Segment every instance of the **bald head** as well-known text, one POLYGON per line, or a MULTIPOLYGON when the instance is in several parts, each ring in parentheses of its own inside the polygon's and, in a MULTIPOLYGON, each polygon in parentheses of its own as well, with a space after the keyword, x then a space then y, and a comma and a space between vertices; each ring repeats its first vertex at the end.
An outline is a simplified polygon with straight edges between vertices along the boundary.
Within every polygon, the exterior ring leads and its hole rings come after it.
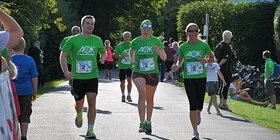
POLYGON ((81 30, 79 26, 73 26, 71 29, 71 34, 74 35, 78 34, 82 31, 81 30))

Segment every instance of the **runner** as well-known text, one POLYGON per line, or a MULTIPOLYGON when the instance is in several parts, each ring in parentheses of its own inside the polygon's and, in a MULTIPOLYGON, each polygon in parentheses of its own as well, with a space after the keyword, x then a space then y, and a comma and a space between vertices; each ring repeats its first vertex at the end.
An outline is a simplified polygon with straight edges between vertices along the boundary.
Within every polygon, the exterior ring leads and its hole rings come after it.
MULTIPOLYGON (((72 35, 65 37, 62 41, 60 45, 60 48, 58 49, 62 50, 62 48, 65 44, 68 39, 72 36, 78 34, 80 34, 81 30, 79 26, 73 26, 71 29, 71 33, 72 35)), ((68 69, 70 72, 71 70, 71 65, 72 61, 71 54, 67 55, 66 57, 68 69)), ((70 85, 71 89, 70 91, 73 96, 73 90, 72 85, 73 81, 71 80, 69 80, 68 84, 70 85)))
POLYGON ((158 63, 158 55, 162 60, 166 60, 166 54, 164 50, 164 47, 161 41, 157 38, 151 35, 152 31, 152 22, 149 20, 145 20, 140 24, 141 35, 132 40, 131 45, 130 56, 131 54, 131 60, 135 67, 133 70, 133 81, 137 89, 139 94, 138 103, 138 110, 140 119, 140 123, 139 132, 144 132, 147 134, 152 134, 151 121, 154 104, 154 94, 159 81, 158 76, 159 71, 157 61, 158 63), (145 114, 147 114, 145 122, 145 114), (145 100, 147 104, 145 107, 145 100))
POLYGON ((123 34, 123 37, 124 41, 117 45, 116 49, 114 51, 114 57, 119 60, 117 62, 119 71, 120 85, 122 95, 121 100, 123 102, 125 102, 125 79, 127 79, 127 92, 128 90, 127 96, 127 100, 128 102, 132 102, 131 96, 132 82, 131 83, 132 66, 131 61, 129 55, 130 45, 131 33, 127 31, 126 30, 123 34))
POLYGON ((210 48, 208 44, 203 41, 198 37, 199 33, 199 29, 196 23, 189 23, 187 26, 185 31, 188 38, 188 40, 181 45, 179 49, 179 60, 178 64, 173 66, 171 70, 176 71, 184 64, 183 70, 184 72, 184 84, 186 93, 189 100, 190 106, 190 119, 193 129, 193 135, 192 140, 199 140, 199 134, 197 128, 201 121, 201 117, 200 113, 203 108, 204 99, 206 87, 206 69, 204 65, 206 61, 204 56, 214 57, 214 55, 210 48))
POLYGON ((82 127, 83 121, 82 110, 84 103, 84 99, 85 95, 87 96, 88 106, 89 107, 87 115, 88 119, 88 129, 85 137, 96 139, 93 128, 94 128, 94 124, 96 116, 96 98, 98 91, 98 74, 97 57, 99 52, 101 57, 99 61, 103 64, 106 56, 105 49, 102 42, 101 38, 95 35, 92 35, 93 29, 94 29, 95 19, 92 15, 85 15, 81 20, 81 24, 82 30, 81 34, 70 37, 62 48, 62 51, 60 55, 60 64, 65 77, 69 80, 73 80, 73 89, 74 97, 76 102, 75 107, 77 114, 75 119, 75 123, 78 128, 82 127), (66 57, 68 54, 72 54, 71 72, 69 72, 67 65, 66 57))

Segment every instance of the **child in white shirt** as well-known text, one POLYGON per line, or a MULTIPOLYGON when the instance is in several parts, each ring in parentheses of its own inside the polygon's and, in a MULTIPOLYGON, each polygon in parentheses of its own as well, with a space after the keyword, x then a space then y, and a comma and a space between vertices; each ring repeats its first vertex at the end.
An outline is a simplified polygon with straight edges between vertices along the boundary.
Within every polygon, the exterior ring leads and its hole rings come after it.
POLYGON ((210 109, 213 103, 218 115, 222 115, 218 107, 216 96, 216 95, 218 92, 219 85, 218 80, 218 75, 223 82, 223 85, 226 85, 226 83, 222 74, 220 70, 220 68, 218 64, 214 61, 216 59, 213 57, 208 57, 206 65, 207 71, 207 81, 206 85, 208 94, 210 97, 209 105, 208 106, 207 110, 208 114, 211 114, 210 109))

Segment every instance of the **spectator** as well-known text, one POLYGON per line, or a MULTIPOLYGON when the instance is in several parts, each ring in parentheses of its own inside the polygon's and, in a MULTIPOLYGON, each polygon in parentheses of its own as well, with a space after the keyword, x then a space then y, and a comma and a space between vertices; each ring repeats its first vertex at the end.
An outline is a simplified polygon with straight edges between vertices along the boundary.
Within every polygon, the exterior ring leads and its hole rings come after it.
POLYGON ((39 75, 38 80, 38 86, 44 86, 44 77, 43 73, 44 65, 43 67, 44 62, 43 58, 44 58, 43 50, 40 47, 40 42, 38 40, 34 40, 32 43, 31 47, 29 47, 28 51, 28 55, 32 57, 34 59, 37 69, 39 75))
POLYGON ((37 88, 38 78, 38 74, 34 60, 29 56, 23 54, 25 49, 26 43, 25 45, 25 40, 22 38, 17 46, 13 48, 14 53, 11 58, 11 61, 15 64, 18 69, 18 73, 17 78, 13 80, 15 84, 16 90, 18 97, 21 113, 18 118, 20 124, 21 136, 21 140, 26 140, 27 138, 28 126, 30 122, 30 117, 32 113, 32 100, 36 99, 37 88))
POLYGON ((227 84, 228 85, 224 86, 222 81, 223 80, 219 79, 219 88, 220 102, 219 106, 221 109, 230 111, 230 110, 227 104, 227 98, 228 90, 230 85, 232 73, 232 65, 233 55, 231 49, 231 47, 229 43, 231 42, 232 35, 231 31, 227 30, 223 32, 222 36, 223 40, 216 46, 215 51, 215 56, 220 67, 220 70, 227 84))
POLYGON ((267 51, 263 51, 263 58, 265 61, 264 77, 264 81, 267 94, 268 95, 270 95, 270 103, 269 108, 276 109, 276 97, 275 90, 273 84, 273 80, 272 75, 274 71, 274 62, 270 59, 271 55, 270 51, 266 50, 267 51))
POLYGON ((7 48, 12 48, 16 45, 17 45, 19 41, 23 35, 23 31, 19 25, 12 17, 1 10, 0 11, 0 22, 3 26, 0 27, 3 28, 4 26, 5 31, 0 30, 0 50, 1 52, 4 48, 9 47, 7 48))
MULTIPOLYGON (((172 43, 171 45, 167 45, 169 44, 166 42, 163 43, 165 47, 164 49, 166 53, 167 57, 167 59, 165 61, 165 67, 166 65, 165 73, 165 77, 163 81, 166 82, 170 81, 169 80, 169 79, 174 83, 173 71, 172 73, 171 68, 174 63, 174 56, 176 53, 176 52, 172 47, 172 43)), ((171 43, 175 42, 172 39, 169 39, 174 42, 171 43)))
POLYGON ((213 56, 209 56, 211 57, 208 57, 206 66, 207 70, 207 81, 206 85, 208 94, 210 97, 210 99, 207 110, 208 114, 211 114, 210 109, 212 104, 214 104, 214 106, 217 112, 217 115, 222 115, 218 107, 217 101, 216 99, 216 95, 218 91, 219 86, 218 83, 218 75, 221 80, 222 78, 223 84, 224 85, 226 85, 226 81, 225 81, 223 76, 220 70, 220 69, 219 65, 215 62, 215 58, 213 56))
MULTIPOLYGON (((174 63, 177 62, 178 58, 179 60, 179 43, 175 41, 175 42, 172 43, 172 47, 175 51, 176 53, 174 55, 174 63)), ((179 77, 180 70, 178 70, 174 72, 174 79, 175 83, 176 83, 179 77)))
POLYGON ((248 93, 248 92, 250 89, 248 88, 242 89, 242 81, 238 74, 234 74, 232 77, 232 82, 230 84, 229 90, 229 94, 230 98, 234 100, 238 100, 245 101, 249 103, 262 106, 266 107, 268 105, 268 101, 266 102, 259 102, 255 100, 252 99, 248 93))

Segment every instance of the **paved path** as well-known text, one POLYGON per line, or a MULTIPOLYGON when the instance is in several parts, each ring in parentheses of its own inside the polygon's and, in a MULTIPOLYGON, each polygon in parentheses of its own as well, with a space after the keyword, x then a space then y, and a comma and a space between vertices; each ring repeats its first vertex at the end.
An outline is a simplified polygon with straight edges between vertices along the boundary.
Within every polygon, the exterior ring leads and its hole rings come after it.
MULTIPOLYGON (((167 83, 159 83, 155 96, 155 106, 152 120, 153 130, 153 135, 146 135, 143 133, 138 133, 139 122, 137 108, 137 92, 135 87, 133 85, 132 95, 133 103, 125 103, 121 102, 121 94, 119 88, 119 82, 115 73, 111 81, 102 79, 100 79, 99 92, 97 99, 97 108, 98 110, 95 127, 95 132, 98 139, 103 140, 176 140, 191 139, 192 134, 192 130, 188 115, 189 111, 188 101, 184 89, 167 83)), ((74 122, 75 114, 74 105, 74 101, 69 91, 69 87, 66 82, 60 86, 45 94, 35 101, 33 105, 33 113, 31 118, 31 122, 28 134, 29 140, 83 140, 82 135, 85 135, 87 128, 87 124, 86 113, 84 113, 84 125, 80 128, 76 128, 74 122)), ((203 140, 280 140, 280 134, 272 130, 267 129, 236 116, 231 113, 223 111, 224 117, 218 116, 214 114, 207 114, 206 109, 204 109, 202 113, 202 121, 199 127, 200 137, 203 140)))

